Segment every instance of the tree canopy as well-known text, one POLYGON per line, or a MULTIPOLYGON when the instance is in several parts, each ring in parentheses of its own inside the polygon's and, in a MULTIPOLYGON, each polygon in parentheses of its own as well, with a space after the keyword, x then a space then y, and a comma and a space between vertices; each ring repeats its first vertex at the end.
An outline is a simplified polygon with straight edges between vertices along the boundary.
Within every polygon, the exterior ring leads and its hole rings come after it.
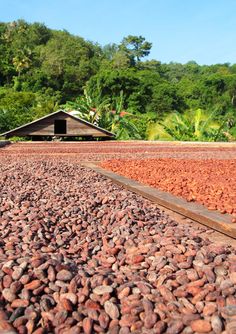
MULTIPOLYGON (((103 46, 67 32, 50 29, 41 23, 28 23, 22 20, 9 23, 0 22, 0 133, 54 111, 61 105, 70 106, 84 111, 84 117, 88 117, 88 110, 83 108, 83 104, 86 98, 84 91, 94 104, 86 106, 98 110, 99 120, 105 127, 117 129, 121 138, 150 138, 150 133, 156 130, 155 138, 159 138, 160 123, 169 127, 169 133, 174 130, 169 126, 170 120, 176 124, 177 120, 186 122, 201 109, 201 115, 213 115, 212 125, 215 121, 226 135, 213 138, 231 140, 236 139, 236 64, 228 64, 200 65, 193 61, 183 64, 173 62, 166 64, 154 59, 145 58, 150 55, 152 44, 142 36, 129 35, 123 38, 119 44, 111 43, 103 46), (122 113, 119 105, 122 96, 122 113), (106 105, 105 110, 98 109, 106 105)), ((203 138, 208 139, 207 134, 215 132, 204 130, 203 138)), ((190 125, 190 134, 194 126, 190 125)), ((198 139, 193 132, 192 137, 198 139)))

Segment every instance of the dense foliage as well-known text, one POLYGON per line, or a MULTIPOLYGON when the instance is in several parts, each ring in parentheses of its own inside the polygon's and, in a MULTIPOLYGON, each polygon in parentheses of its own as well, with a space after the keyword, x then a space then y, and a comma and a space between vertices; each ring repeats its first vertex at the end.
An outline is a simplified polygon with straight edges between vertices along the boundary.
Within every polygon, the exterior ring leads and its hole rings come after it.
POLYGON ((117 133, 119 138, 127 139, 131 138, 176 140, 234 140, 236 136, 236 64, 199 65, 192 61, 185 64, 173 63, 163 64, 156 60, 143 60, 150 52, 152 45, 141 36, 128 36, 123 39, 120 44, 110 44, 103 47, 77 36, 72 35, 66 31, 58 31, 47 28, 44 24, 36 23, 30 24, 22 20, 10 23, 0 23, 0 133, 57 110, 59 106, 63 106, 67 109, 75 109, 83 117, 117 133), (198 127, 204 126, 204 130, 195 131, 194 121, 200 116, 198 127))

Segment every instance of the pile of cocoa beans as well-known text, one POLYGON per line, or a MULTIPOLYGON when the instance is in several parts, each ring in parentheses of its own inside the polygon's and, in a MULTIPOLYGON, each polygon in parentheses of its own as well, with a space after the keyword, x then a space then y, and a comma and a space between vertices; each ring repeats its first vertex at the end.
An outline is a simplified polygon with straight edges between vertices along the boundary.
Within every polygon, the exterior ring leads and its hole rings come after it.
POLYGON ((210 210, 217 210, 221 213, 225 213, 232 214, 232 222, 236 223, 236 159, 227 159, 223 160, 213 159, 192 160, 182 159, 154 159, 132 160, 116 159, 101 162, 102 167, 109 169, 117 173, 136 180, 140 182, 170 193, 178 197, 182 197, 188 201, 196 202, 205 206, 210 210))
POLYGON ((75 157, 48 157, 43 159, 36 156, 26 157, 5 155, 0 162, 0 333, 40 334, 47 333, 69 334, 86 333, 104 333, 117 334, 140 333, 149 334, 236 333, 236 250, 229 245, 215 244, 198 235, 207 229, 176 222, 153 204, 139 196, 126 190, 100 175, 79 165, 79 159, 75 157))

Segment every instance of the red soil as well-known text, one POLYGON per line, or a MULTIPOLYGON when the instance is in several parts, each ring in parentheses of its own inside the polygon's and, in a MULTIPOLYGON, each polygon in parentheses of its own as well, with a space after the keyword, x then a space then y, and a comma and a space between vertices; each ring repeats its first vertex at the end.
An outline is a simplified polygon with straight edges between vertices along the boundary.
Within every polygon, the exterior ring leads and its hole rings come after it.
POLYGON ((236 218, 236 160, 215 160, 211 159, 203 160, 164 159, 128 160, 109 160, 102 163, 101 166, 114 172, 148 185, 184 198, 188 201, 195 201, 204 205, 209 209, 231 214, 236 218))

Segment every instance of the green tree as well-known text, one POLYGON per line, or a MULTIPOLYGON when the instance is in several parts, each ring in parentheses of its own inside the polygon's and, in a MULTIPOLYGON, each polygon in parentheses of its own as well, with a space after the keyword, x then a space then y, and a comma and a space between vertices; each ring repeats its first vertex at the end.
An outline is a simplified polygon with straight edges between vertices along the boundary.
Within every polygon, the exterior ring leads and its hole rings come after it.
POLYGON ((86 85, 86 88, 90 96, 94 99, 97 97, 108 98, 110 103, 114 108, 116 99, 120 96, 120 91, 123 91, 123 99, 124 107, 127 108, 128 106, 128 100, 130 95, 136 90, 138 85, 140 81, 136 74, 136 72, 132 69, 110 69, 106 70, 101 70, 94 76, 89 79, 86 85))
POLYGON ((57 110, 58 107, 57 102, 58 98, 50 96, 45 94, 43 95, 31 92, 17 92, 10 88, 0 88, 0 133, 4 132, 29 122, 57 110))
POLYGON ((113 57, 111 64, 113 69, 126 69, 130 67, 131 67, 132 64, 130 59, 127 54, 123 51, 118 51, 113 57))
POLYGON ((2 38, 7 48, 8 52, 6 55, 6 63, 8 63, 8 67, 13 65, 14 69, 19 77, 25 70, 29 70, 32 65, 36 65, 36 50, 38 46, 46 43, 50 39, 51 35, 50 30, 43 25, 39 23, 29 24, 23 20, 19 20, 10 23, 6 25, 2 38))
POLYGON ((76 94, 83 92, 83 87, 88 79, 97 71, 97 61, 95 56, 97 49, 91 43, 85 42, 82 38, 70 35, 67 31, 55 32, 53 36, 45 46, 40 49, 40 59, 42 63, 41 69, 47 76, 50 87, 54 89, 62 91, 64 99, 72 97, 76 94))
POLYGON ((186 109, 186 105, 181 95, 178 90, 178 88, 175 84, 171 84, 165 81, 162 81, 153 87, 152 99, 148 108, 148 110, 153 111, 154 111, 159 114, 162 114, 167 112, 176 111, 182 111, 186 109))
POLYGON ((117 52, 119 51, 119 47, 118 45, 114 43, 110 43, 110 44, 105 45, 102 49, 103 54, 106 59, 111 61, 114 57, 117 52))
POLYGON ((123 39, 120 46, 120 50, 125 51, 129 56, 132 60, 138 63, 141 59, 142 58, 148 56, 150 52, 153 43, 147 42, 143 36, 139 36, 129 35, 123 39))

